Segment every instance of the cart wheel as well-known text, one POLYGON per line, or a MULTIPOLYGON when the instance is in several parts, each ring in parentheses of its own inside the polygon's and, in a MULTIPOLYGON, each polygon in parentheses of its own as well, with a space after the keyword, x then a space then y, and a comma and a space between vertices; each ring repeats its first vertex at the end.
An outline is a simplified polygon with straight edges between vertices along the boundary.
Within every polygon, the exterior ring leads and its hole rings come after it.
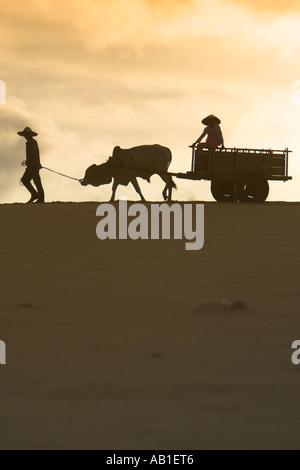
POLYGON ((269 185, 267 180, 259 175, 255 173, 249 173, 241 178, 235 185, 235 189, 236 195, 239 201, 244 202, 263 202, 267 199, 269 192, 269 185))
POLYGON ((221 202, 236 202, 237 198, 235 192, 234 183, 212 180, 211 183, 211 193, 215 200, 221 202))

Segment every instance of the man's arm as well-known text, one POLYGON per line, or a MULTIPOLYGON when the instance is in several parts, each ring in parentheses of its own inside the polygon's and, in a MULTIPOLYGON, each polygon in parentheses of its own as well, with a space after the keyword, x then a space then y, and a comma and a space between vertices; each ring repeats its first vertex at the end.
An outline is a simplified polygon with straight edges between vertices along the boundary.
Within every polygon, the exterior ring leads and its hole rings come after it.
POLYGON ((201 135, 195 142, 193 145, 195 145, 200 142, 201 142, 201 141, 205 136, 206 134, 207 136, 208 128, 206 127, 201 135))

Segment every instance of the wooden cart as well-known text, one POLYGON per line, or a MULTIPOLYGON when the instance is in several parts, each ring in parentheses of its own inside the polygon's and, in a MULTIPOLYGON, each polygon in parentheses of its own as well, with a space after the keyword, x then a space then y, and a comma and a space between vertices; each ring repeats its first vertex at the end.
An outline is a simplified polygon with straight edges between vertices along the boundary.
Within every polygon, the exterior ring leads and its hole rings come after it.
POLYGON ((275 181, 287 181, 292 179, 288 174, 288 158, 291 151, 287 149, 283 150, 259 149, 228 148, 212 150, 203 150, 203 155, 201 158, 193 146, 191 171, 184 173, 176 173, 176 177, 180 178, 196 180, 207 180, 211 181, 211 192, 216 201, 264 202, 267 198, 269 193, 269 187, 268 180, 275 181))

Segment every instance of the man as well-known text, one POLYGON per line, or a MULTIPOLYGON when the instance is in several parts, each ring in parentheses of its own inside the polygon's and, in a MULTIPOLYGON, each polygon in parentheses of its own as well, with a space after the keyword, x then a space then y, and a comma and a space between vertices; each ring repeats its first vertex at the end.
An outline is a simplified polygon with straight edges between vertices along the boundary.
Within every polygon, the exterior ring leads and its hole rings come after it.
POLYGON ((40 161, 39 150, 37 142, 33 137, 38 135, 37 133, 32 131, 29 127, 25 127, 24 131, 17 132, 18 135, 25 137, 26 141, 26 159, 23 163, 27 167, 24 174, 21 179, 22 184, 26 187, 31 194, 31 197, 28 203, 31 203, 35 201, 38 203, 44 203, 44 191, 42 185, 40 176, 39 171, 42 167, 40 161), (32 179, 36 187, 36 188, 32 187, 31 181, 32 179))

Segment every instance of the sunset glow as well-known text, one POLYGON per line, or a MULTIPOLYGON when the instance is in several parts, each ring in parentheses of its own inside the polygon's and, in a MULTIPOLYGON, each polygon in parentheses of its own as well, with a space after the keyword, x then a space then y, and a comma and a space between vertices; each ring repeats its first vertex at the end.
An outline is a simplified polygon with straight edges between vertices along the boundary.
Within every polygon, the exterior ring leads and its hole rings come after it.
MULTIPOLYGON (((225 143, 227 147, 273 148, 290 148, 293 152, 290 158, 290 170, 293 180, 288 183, 277 182, 271 184, 270 200, 299 200, 297 188, 300 177, 298 126, 300 115, 298 84, 300 74, 297 66, 300 49, 300 1, 173 0, 29 0, 19 2, 0 0, 1 16, 1 78, 6 84, 6 104, 1 105, 1 202, 23 201, 25 196, 18 183, 23 171, 20 164, 24 157, 24 142, 15 132, 28 126, 37 131, 43 165, 80 178, 89 164, 104 162, 116 145, 126 148, 141 144, 158 143, 171 149, 173 156, 171 171, 186 171, 190 169, 190 150, 188 146, 203 132, 202 117, 212 113, 220 117, 225 143)), ((47 200, 104 200, 110 197, 110 187, 84 188, 73 182, 42 170, 47 200)), ((180 181, 174 199, 212 200, 207 182, 180 181)), ((158 177, 152 177, 152 184, 141 182, 144 195, 151 200, 161 199, 162 185, 158 177)), ((134 189, 127 187, 126 196, 136 200, 134 189)))

